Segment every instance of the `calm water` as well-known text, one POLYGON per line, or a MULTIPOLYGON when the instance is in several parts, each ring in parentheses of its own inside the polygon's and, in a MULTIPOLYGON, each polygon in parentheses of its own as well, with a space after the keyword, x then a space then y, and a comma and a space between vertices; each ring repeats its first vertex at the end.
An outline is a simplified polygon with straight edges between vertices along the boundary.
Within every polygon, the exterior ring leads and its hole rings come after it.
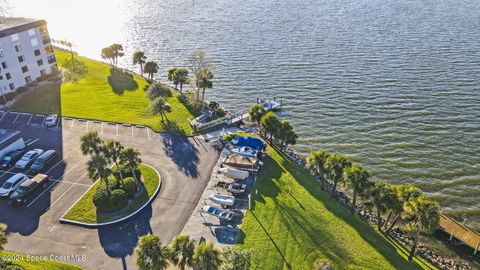
MULTIPOLYGON (((77 1, 66 6, 66 1, 0 0, 1 9, 7 14, 47 18, 53 38, 67 38, 75 42, 80 53, 97 58, 102 46, 115 41, 123 44, 128 55, 141 48, 164 68, 184 64, 186 56, 195 48, 204 48, 215 61, 215 86, 208 94, 208 99, 219 101, 231 110, 243 109, 256 100, 255 96, 280 97, 286 104, 282 117, 293 122, 300 135, 298 150, 306 152, 321 147, 348 155, 371 170, 376 178, 395 183, 414 183, 436 197, 447 212, 468 218, 467 224, 480 227, 480 52, 480 0, 367 0, 363 1, 343 0, 312 1, 306 0, 259 1, 255 0, 236 1, 220 0, 201 1, 145 0, 95 1, 77 1)), ((128 57, 121 62, 124 67, 133 68, 128 57)))

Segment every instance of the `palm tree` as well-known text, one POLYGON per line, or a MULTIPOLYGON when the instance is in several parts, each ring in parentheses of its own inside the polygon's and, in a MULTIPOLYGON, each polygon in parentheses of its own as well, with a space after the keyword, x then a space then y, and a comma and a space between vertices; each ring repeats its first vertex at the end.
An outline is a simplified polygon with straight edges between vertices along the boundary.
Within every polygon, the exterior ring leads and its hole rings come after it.
POLYGON ((123 47, 121 44, 115 44, 117 43, 113 44, 112 43, 111 47, 113 59, 114 65, 117 66, 118 64, 118 58, 124 56, 123 47))
POLYGON ((8 243, 8 240, 6 236, 6 228, 5 224, 0 224, 0 251, 2 251, 4 250, 4 246, 8 243))
POLYGON ((326 159, 325 164, 325 170, 326 174, 330 180, 334 183, 333 188, 331 192, 332 196, 334 195, 336 190, 337 184, 343 180, 343 172, 347 167, 351 166, 351 162, 345 157, 338 154, 332 154, 326 159))
POLYGON ((260 121, 264 114, 265 116, 266 112, 266 111, 263 105, 261 104, 254 104, 248 109, 249 116, 251 120, 256 122, 258 126, 259 128, 260 126, 260 121))
POLYGON ((358 164, 352 164, 352 166, 345 168, 344 173, 344 179, 349 186, 353 189, 353 204, 355 207, 356 203, 357 195, 362 193, 372 184, 369 180, 370 174, 358 164))
MULTIPOLYGON (((198 87, 203 89, 202 92, 202 97, 201 104, 203 107, 204 103, 204 97, 206 88, 212 89, 211 88, 213 87, 213 83, 212 80, 214 77, 213 72, 208 68, 203 68, 198 71, 199 74, 198 75, 199 80, 198 81, 198 87)), ((197 100, 198 98, 198 93, 197 95, 197 100)))
POLYGON ((100 179, 104 182, 106 189, 107 193, 110 197, 110 190, 108 178, 111 174, 111 170, 108 166, 108 161, 104 156, 95 154, 90 158, 92 159, 87 162, 87 169, 89 177, 94 181, 98 180, 96 179, 100 179))
POLYGON ((168 264, 167 256, 168 254, 168 250, 162 246, 161 240, 158 236, 152 235, 146 235, 141 237, 135 249, 136 259, 136 264, 139 270, 162 270, 167 268, 168 264))
POLYGON ((169 121, 168 120, 165 113, 168 108, 167 102, 166 102, 164 98, 160 97, 158 97, 152 102, 151 107, 151 112, 154 114, 159 114, 161 117, 161 121, 164 122, 164 116, 167 121, 169 121))
MULTIPOLYGON (((410 184, 405 184, 407 185, 396 185, 391 187, 391 188, 394 193, 396 198, 401 202, 402 206, 402 210, 399 212, 395 212, 395 216, 390 225, 385 231, 386 233, 388 232, 393 228, 403 212, 403 207, 411 200, 416 200, 423 194, 422 190, 410 184)), ((387 217, 387 219, 384 226, 388 225, 389 220, 387 217)))
POLYGON ((222 270, 249 270, 250 268, 250 254, 249 250, 236 247, 230 248, 232 247, 227 247, 223 249, 223 259, 222 270))
POLYGON ((187 69, 183 68, 177 68, 175 74, 174 73, 175 80, 179 83, 180 87, 180 93, 182 93, 183 89, 183 84, 188 82, 188 73, 189 73, 187 69))
POLYGON ((137 64, 140 66, 141 76, 143 76, 143 65, 145 64, 147 57, 146 57, 144 52, 142 51, 136 51, 133 56, 133 58, 132 60, 134 65, 138 65, 137 64))
POLYGON ((377 219, 377 227, 381 232, 381 216, 387 209, 389 202, 393 196, 393 193, 389 187, 385 183, 381 182, 377 182, 367 189, 365 193, 366 197, 370 200, 364 204, 368 207, 376 209, 377 219))
POLYGON ((440 218, 439 205, 437 202, 428 199, 425 195, 422 195, 415 200, 410 200, 406 203, 405 207, 405 211, 403 215, 404 219, 408 220, 407 229, 415 231, 414 242, 412 248, 408 257, 408 260, 411 261, 415 253, 418 243, 420 237, 420 233, 429 233, 433 231, 438 227, 440 218))
POLYGON ((325 163, 327 159, 330 155, 326 150, 322 149, 318 150, 320 151, 312 152, 307 158, 307 165, 309 169, 316 173, 320 179, 321 183, 322 189, 325 189, 325 173, 326 175, 325 167, 325 163))
POLYGON ((124 148, 122 144, 120 142, 112 140, 109 140, 105 142, 103 149, 104 154, 106 158, 107 158, 114 163, 120 175, 120 179, 123 180, 122 169, 119 165, 120 159, 121 159, 122 151, 124 148))
POLYGON ((194 261, 195 265, 201 270, 218 270, 222 262, 221 257, 220 251, 214 247, 213 243, 208 243, 202 242, 195 248, 194 261))
POLYGON ((81 150, 84 156, 85 155, 98 155, 101 151, 103 142, 96 131, 85 132, 80 138, 81 142, 81 150))
POLYGON ((113 60, 114 58, 112 48, 109 46, 104 48, 101 51, 101 55, 102 59, 108 59, 111 65, 115 64, 114 63, 113 60))
MULTIPOLYGON (((201 86, 202 77, 209 74, 205 74, 205 71, 210 71, 212 66, 211 59, 207 56, 205 51, 201 50, 194 50, 190 55, 187 60, 188 65, 190 69, 195 76, 195 83, 197 87, 197 95, 196 100, 198 103, 199 97, 199 89, 201 86)), ((213 73, 212 76, 213 78, 213 73)))
POLYGON ((262 117, 260 123, 260 129, 263 133, 265 137, 269 136, 269 140, 270 144, 273 144, 273 137, 276 131, 279 124, 279 120, 277 116, 277 115, 272 112, 268 112, 263 116, 262 117))
POLYGON ((178 68, 170 68, 167 72, 167 77, 168 81, 171 81, 174 85, 176 90, 178 90, 177 85, 178 87, 179 81, 177 80, 176 73, 178 68))
POLYGON ((158 68, 159 68, 157 63, 153 61, 148 61, 150 62, 146 62, 144 66, 144 72, 148 74, 149 75, 148 78, 149 80, 153 80, 153 74, 158 72, 158 68))
POLYGON ((177 235, 174 239, 171 245, 170 250, 170 258, 171 262, 177 266, 182 270, 183 270, 187 267, 193 267, 193 258, 195 251, 195 241, 190 239, 189 235, 177 235))
POLYGON ((122 162, 126 168, 130 169, 131 172, 136 182, 138 188, 140 185, 139 180, 137 177, 136 173, 135 173, 142 161, 140 157, 140 152, 132 148, 128 147, 127 147, 122 150, 121 154, 121 158, 122 162))
POLYGON ((276 139, 281 149, 285 149, 289 146, 287 145, 292 145, 296 144, 296 140, 298 136, 293 128, 287 120, 280 120, 278 124, 275 134, 276 139))

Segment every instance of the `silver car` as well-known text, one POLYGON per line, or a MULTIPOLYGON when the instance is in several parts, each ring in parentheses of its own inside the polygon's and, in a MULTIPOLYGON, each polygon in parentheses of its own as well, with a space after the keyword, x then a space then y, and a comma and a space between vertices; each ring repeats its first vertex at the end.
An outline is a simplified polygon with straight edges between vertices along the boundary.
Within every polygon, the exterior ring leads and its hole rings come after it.
POLYGON ((15 191, 16 187, 20 185, 21 183, 27 179, 27 177, 25 174, 21 173, 17 173, 8 179, 0 188, 0 196, 2 197, 6 197, 10 195, 11 193, 15 191))
POLYGON ((21 159, 16 162, 15 167, 21 169, 25 169, 29 167, 34 161, 34 160, 44 152, 42 149, 33 149, 35 150, 31 150, 24 154, 21 159))
POLYGON ((44 125, 47 127, 51 127, 56 125, 58 121, 58 115, 54 114, 47 116, 45 120, 44 125))

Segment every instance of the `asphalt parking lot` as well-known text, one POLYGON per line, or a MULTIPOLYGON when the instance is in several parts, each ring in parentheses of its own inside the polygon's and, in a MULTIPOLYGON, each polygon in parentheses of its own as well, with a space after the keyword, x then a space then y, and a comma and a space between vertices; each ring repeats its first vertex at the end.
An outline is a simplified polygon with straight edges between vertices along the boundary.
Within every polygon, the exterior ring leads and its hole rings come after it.
MULTIPOLYGON (((38 148, 45 150, 55 149, 60 157, 45 171, 51 178, 46 189, 41 189, 23 206, 10 206, 7 199, 0 199, 0 223, 6 223, 9 236, 9 242, 5 249, 35 255, 57 255, 78 254, 87 256, 85 261, 72 262, 88 269, 134 269, 133 250, 140 236, 149 233, 160 234, 164 243, 168 242, 181 231, 194 209, 210 177, 212 169, 218 159, 219 149, 218 143, 192 138, 182 138, 156 133, 145 127, 95 121, 62 118, 55 127, 44 127, 45 116, 32 114, 9 112, 0 112, 0 128, 9 130, 20 131, 27 145, 27 150, 38 148), (97 229, 89 229, 59 223, 59 219, 83 194, 92 184, 86 171, 87 158, 81 154, 79 137, 85 132, 96 130, 103 139, 118 139, 122 144, 136 148, 141 152, 143 162, 156 168, 162 176, 162 188, 153 203, 133 218, 119 224, 97 229)), ((13 168, 5 171, 0 171, 0 185, 16 172, 30 173, 13 168)))

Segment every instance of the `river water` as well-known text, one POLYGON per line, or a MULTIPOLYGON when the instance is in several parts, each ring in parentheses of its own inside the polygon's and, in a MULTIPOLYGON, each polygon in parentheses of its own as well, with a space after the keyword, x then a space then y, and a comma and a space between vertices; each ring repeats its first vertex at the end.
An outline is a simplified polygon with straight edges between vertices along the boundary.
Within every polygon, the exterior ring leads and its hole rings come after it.
POLYGON ((281 117, 290 120, 300 135, 297 150, 305 152, 321 147, 347 155, 370 170, 376 178, 392 183, 414 183, 439 200, 446 212, 468 219, 467 224, 480 227, 480 0, 327 0, 323 1, 301 0, 264 1, 200 0, 96 0, 73 1, 53 0, 0 0, 0 13, 11 15, 46 18, 53 38, 66 38, 76 43, 79 53, 98 59, 101 47, 113 42, 123 43, 128 57, 121 60, 122 67, 137 69, 130 62, 130 55, 137 49, 143 49, 150 59, 158 62, 162 69, 162 78, 167 67, 184 65, 186 57, 195 48, 203 48, 214 59, 216 76, 213 89, 208 91, 208 99, 218 101, 231 111, 247 108, 259 96, 281 98, 285 105, 281 117))

